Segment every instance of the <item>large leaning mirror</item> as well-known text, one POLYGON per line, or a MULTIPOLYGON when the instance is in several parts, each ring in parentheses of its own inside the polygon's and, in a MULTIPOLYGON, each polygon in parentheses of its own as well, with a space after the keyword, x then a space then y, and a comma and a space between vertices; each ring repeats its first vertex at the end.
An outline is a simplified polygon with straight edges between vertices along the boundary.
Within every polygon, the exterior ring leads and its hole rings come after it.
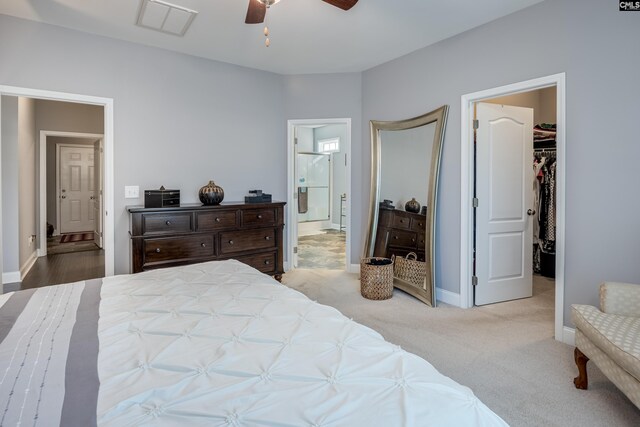
POLYGON ((394 258, 394 286, 414 296, 429 305, 435 307, 435 242, 438 181, 442 146, 448 109, 447 105, 415 118, 398 121, 370 121, 372 149, 372 178, 369 227, 364 256, 394 258))

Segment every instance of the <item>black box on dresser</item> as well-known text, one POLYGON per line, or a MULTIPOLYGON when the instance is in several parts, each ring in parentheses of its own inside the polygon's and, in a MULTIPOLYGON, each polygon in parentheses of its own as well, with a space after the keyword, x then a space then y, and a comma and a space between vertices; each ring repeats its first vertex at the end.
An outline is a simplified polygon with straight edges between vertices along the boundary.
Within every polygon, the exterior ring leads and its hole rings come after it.
POLYGON ((238 202, 224 202, 220 205, 206 206, 198 204, 159 208, 130 207, 131 263, 133 273, 158 268, 215 260, 236 259, 280 280, 283 273, 283 254, 284 202, 253 204, 238 202))
POLYGON ((180 206, 180 190, 172 190, 161 189, 157 190, 144 190, 144 198, 145 208, 156 208, 173 207, 180 206))

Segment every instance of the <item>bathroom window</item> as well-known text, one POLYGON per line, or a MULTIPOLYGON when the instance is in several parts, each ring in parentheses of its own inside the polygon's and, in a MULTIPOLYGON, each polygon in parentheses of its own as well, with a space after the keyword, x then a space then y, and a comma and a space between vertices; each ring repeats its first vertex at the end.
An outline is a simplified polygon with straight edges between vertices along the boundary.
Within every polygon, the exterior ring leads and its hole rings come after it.
POLYGON ((318 140, 318 152, 325 153, 332 153, 340 151, 340 138, 332 138, 330 139, 318 140))

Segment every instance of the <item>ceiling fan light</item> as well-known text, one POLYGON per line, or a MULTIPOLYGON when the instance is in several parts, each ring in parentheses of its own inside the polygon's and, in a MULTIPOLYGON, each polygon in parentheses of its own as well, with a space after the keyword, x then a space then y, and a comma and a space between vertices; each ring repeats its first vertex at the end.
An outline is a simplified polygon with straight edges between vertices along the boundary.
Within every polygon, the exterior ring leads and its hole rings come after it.
POLYGON ((264 28, 264 35, 268 37, 269 33, 268 27, 266 25, 264 28))
POLYGON ((270 39, 267 37, 265 40, 265 46, 268 47, 270 46, 270 39))

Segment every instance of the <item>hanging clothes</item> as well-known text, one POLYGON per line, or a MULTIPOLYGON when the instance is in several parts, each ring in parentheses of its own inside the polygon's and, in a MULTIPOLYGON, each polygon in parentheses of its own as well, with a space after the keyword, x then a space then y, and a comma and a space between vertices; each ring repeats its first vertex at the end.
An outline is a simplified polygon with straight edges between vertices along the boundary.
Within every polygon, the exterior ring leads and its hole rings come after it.
POLYGON ((534 220, 534 238, 533 271, 549 277, 555 277, 555 234, 556 228, 555 224, 556 216, 556 171, 555 152, 551 149, 545 149, 543 153, 537 153, 534 162, 535 181, 538 183, 539 192, 537 208, 537 225, 534 220))

